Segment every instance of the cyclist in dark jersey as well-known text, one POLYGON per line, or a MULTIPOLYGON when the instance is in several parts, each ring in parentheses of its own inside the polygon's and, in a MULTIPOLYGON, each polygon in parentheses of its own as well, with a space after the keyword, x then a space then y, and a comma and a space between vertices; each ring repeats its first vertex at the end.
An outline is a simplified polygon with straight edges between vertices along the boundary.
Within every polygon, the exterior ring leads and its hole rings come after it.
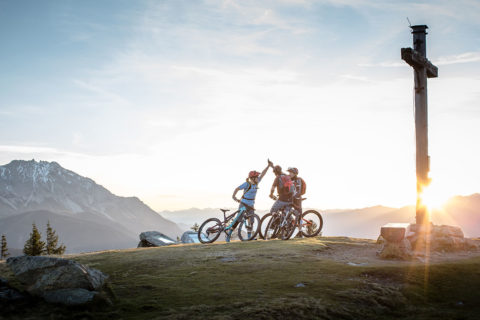
POLYGON ((280 189, 280 180, 283 175, 286 175, 282 172, 282 168, 278 165, 273 168, 273 170, 276 176, 271 188, 270 197, 274 200, 276 200, 272 207, 270 212, 277 212, 292 204, 293 200, 293 194, 289 193, 285 193, 285 190, 280 189), (274 195, 275 189, 277 189, 278 199, 274 195))
POLYGON ((301 215, 302 211, 302 202, 301 197, 305 194, 306 190, 306 184, 304 180, 300 177, 298 175, 298 169, 294 167, 290 167, 286 170, 289 172, 290 177, 294 184, 296 189, 296 193, 293 202, 299 209, 299 212, 301 215))

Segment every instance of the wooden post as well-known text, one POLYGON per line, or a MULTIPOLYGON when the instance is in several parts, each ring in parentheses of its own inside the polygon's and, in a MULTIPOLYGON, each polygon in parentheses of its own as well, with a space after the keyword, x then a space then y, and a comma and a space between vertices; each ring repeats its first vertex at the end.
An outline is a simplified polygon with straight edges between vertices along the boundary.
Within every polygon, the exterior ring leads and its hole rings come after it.
POLYGON ((429 28, 425 25, 417 25, 411 27, 413 36, 413 45, 414 49, 408 48, 401 48, 402 59, 412 66, 414 70, 415 100, 415 123, 416 145, 416 165, 417 187, 416 218, 417 225, 422 226, 430 222, 427 209, 422 200, 422 194, 425 187, 429 185, 430 179, 428 176, 430 159, 428 153, 428 113, 427 90, 427 77, 438 77, 438 69, 427 60, 426 55, 426 29, 429 28))

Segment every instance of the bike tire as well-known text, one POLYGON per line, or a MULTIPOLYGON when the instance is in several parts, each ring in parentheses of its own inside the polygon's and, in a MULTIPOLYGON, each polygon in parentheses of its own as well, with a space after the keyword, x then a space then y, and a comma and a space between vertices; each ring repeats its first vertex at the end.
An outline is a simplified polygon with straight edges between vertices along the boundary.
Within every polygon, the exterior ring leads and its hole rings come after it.
POLYGON ((305 217, 310 214, 317 216, 318 220, 318 229, 315 230, 311 232, 305 232, 303 228, 301 228, 301 232, 303 236, 308 237, 314 237, 318 235, 321 231, 323 227, 323 219, 321 215, 318 211, 312 210, 308 210, 304 212, 301 217, 301 222, 303 222, 305 217))
MULTIPOLYGON (((198 231, 198 238, 200 242, 205 244, 210 243, 212 243, 218 239, 220 235, 223 230, 223 228, 222 224, 220 220, 216 218, 210 218, 203 222, 198 231), (211 237, 213 238, 208 238, 209 235, 214 233, 207 230, 204 230, 210 222, 215 222, 214 226, 218 227, 214 230, 215 234, 211 237), (207 238, 202 237, 203 234, 207 235, 207 238)), ((206 229, 210 229, 214 227, 210 227, 206 229)))
POLYGON ((295 216, 293 211, 291 210, 288 214, 286 220, 291 222, 288 222, 288 228, 285 228, 285 226, 281 236, 282 240, 289 240, 293 234, 295 230, 298 226, 298 222, 296 216, 295 216))
POLYGON ((257 236, 259 230, 260 224, 260 219, 257 214, 254 214, 249 217, 245 216, 244 216, 240 222, 238 228, 238 236, 241 241, 249 241, 253 239, 257 236), (250 236, 248 236, 248 232, 249 232, 247 228, 248 223, 251 223, 250 219, 254 220, 253 224, 257 226, 252 228, 256 229, 250 231, 250 236), (246 231, 248 237, 244 237, 242 231, 246 231))
POLYGON ((279 215, 275 215, 269 221, 265 230, 264 239, 265 240, 271 240, 277 237, 280 227, 281 220, 281 216, 279 215), (269 233, 269 230, 271 230, 271 233, 269 233))
POLYGON ((267 213, 261 218, 260 223, 259 234, 262 239, 265 240, 265 236, 263 231, 265 226, 266 229, 269 220, 266 219, 271 218, 272 214, 273 213, 267 213))

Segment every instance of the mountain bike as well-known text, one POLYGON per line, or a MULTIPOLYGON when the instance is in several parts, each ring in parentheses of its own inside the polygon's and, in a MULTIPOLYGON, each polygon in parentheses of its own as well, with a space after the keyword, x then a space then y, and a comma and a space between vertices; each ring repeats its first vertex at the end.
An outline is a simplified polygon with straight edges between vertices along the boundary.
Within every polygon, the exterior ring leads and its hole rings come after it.
MULTIPOLYGON (((323 227, 323 220, 321 214, 314 210, 308 210, 300 214, 300 208, 298 205, 292 204, 277 212, 271 214, 271 217, 265 228, 261 227, 263 234, 263 238, 267 240, 279 238, 283 240, 287 240, 291 238, 296 228, 298 228, 300 234, 306 237, 313 237, 319 234, 323 227)), ((301 201, 307 200, 306 198, 302 198, 301 201)), ((267 221, 268 217, 263 220, 267 221)))
POLYGON ((254 239, 258 233, 260 225, 260 219, 257 214, 247 210, 243 205, 242 207, 233 213, 227 216, 226 213, 231 210, 225 209, 220 209, 223 213, 223 221, 217 218, 211 218, 202 223, 198 231, 199 239, 201 243, 212 243, 218 239, 223 231, 227 237, 229 231, 233 232, 238 226, 238 238, 242 241, 248 241, 254 239), (240 212, 239 218, 235 219, 236 215, 240 212))

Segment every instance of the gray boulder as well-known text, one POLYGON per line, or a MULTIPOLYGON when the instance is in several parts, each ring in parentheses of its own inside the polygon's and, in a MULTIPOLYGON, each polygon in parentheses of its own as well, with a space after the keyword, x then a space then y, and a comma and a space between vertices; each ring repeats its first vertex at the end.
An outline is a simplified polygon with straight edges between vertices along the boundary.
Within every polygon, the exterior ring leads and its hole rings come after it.
POLYGON ((96 294, 95 290, 100 290, 108 277, 99 270, 89 268, 77 262, 71 260, 41 256, 21 256, 7 259, 7 264, 20 282, 26 285, 28 292, 34 295, 42 297, 49 301, 70 304, 81 304, 91 301, 96 294), (86 292, 93 292, 87 294, 86 292))
POLYGON ((9 304, 17 302, 23 302, 28 300, 28 297, 23 294, 17 290, 9 286, 9 284, 7 280, 3 278, 0 278, 0 306, 5 304, 9 304))
POLYGON ((73 289, 62 289, 45 292, 43 296, 46 302, 53 303, 57 303, 71 306, 76 305, 80 305, 88 303, 93 301, 98 294, 99 293, 95 291, 91 291, 79 288, 73 289))
POLYGON ((138 247, 157 247, 162 246, 171 245, 176 243, 176 241, 161 233, 157 231, 146 231, 148 232, 143 232, 139 235, 140 241, 138 245, 138 247))

